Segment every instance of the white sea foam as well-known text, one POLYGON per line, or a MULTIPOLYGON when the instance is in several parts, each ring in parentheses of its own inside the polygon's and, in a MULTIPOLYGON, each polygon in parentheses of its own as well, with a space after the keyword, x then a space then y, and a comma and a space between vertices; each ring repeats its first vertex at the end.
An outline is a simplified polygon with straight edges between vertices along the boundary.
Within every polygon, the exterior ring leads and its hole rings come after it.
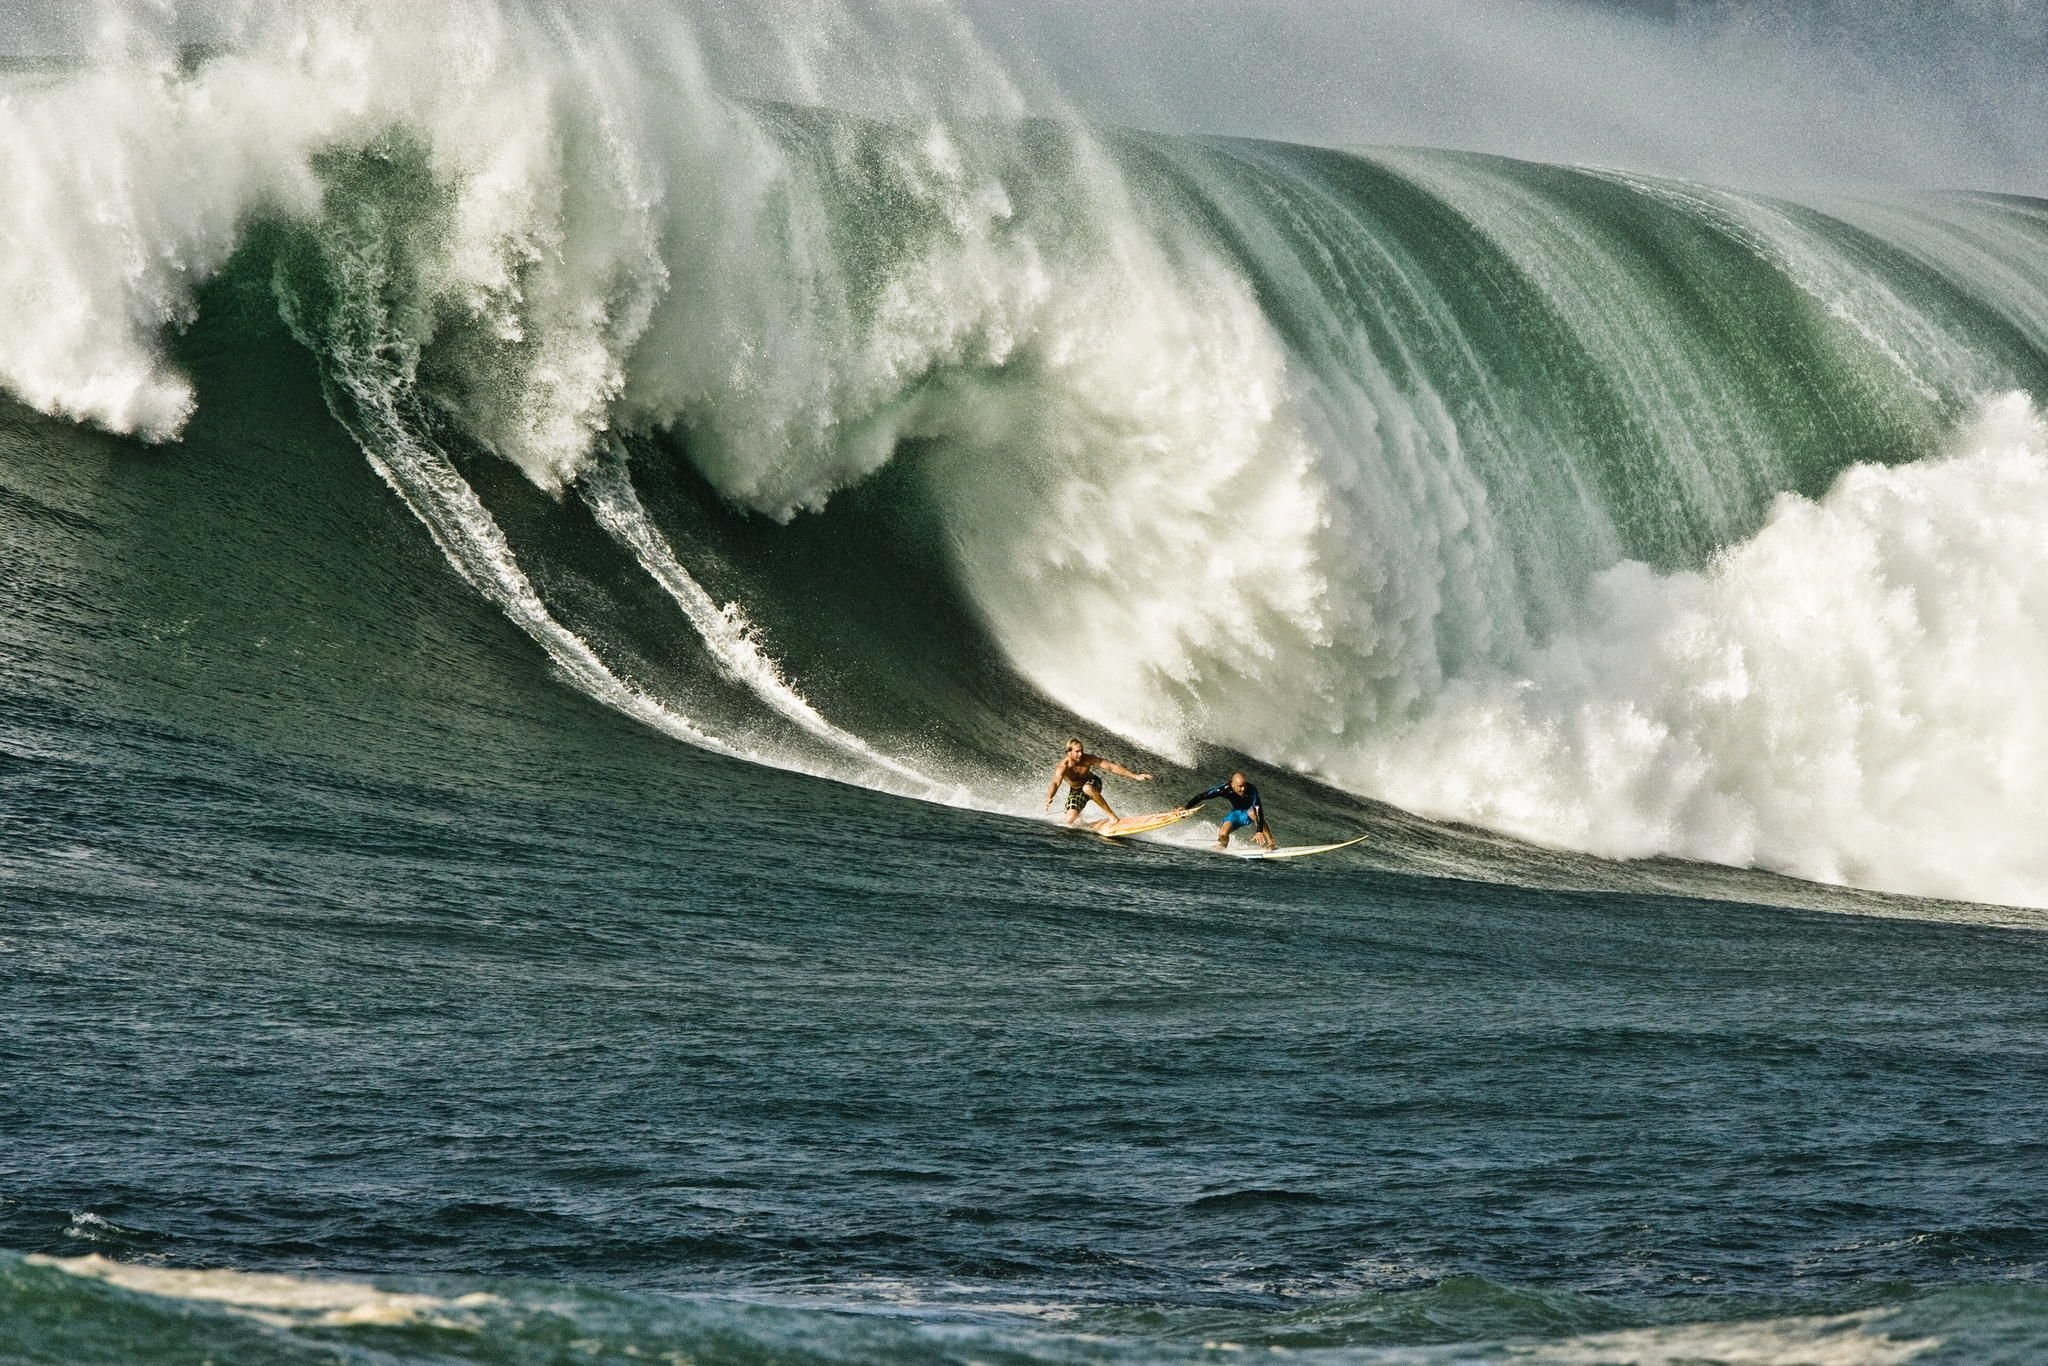
MULTIPOLYGON (((1327 1353, 1334 1360, 1415 1364, 1478 1361, 1526 1362, 1570 1366, 1622 1361, 1647 1366, 1713 1363, 1717 1366, 1901 1366, 1943 1346, 1939 1336, 1902 1334, 1887 1323, 1892 1311, 1881 1309, 1851 1313, 1626 1329, 1551 1340, 1524 1339, 1439 1346, 1361 1347, 1327 1353)), ((421 1326, 472 1333, 492 1332, 491 1311, 505 1309, 507 1300, 485 1291, 449 1296, 385 1289, 365 1282, 245 1271, 187 1269, 118 1262, 94 1254, 70 1259, 31 1254, 22 1261, 146 1296, 210 1306, 275 1328, 379 1328, 421 1326)), ((859 1310, 879 1300, 893 1313, 932 1307, 955 1313, 968 1306, 976 1316, 1000 1315, 1047 1325, 1057 1334, 1054 1343, 1118 1345, 1117 1338, 1070 1331, 1076 1308, 1053 1304, 960 1302, 944 1295, 935 1301, 907 1286, 861 1283, 836 1310, 859 1310)), ((976 1339, 986 1332, 986 1320, 918 1319, 919 1333, 936 1338, 976 1339)), ((732 1302, 811 1310, 815 1300, 754 1295, 732 1302)), ((1247 1344, 1213 1337, 1199 1343, 1205 1352, 1270 1352, 1247 1344)))
POLYGON ((334 1326, 398 1326, 425 1322, 443 1328, 476 1329, 475 1310, 501 1302, 485 1292, 447 1298, 425 1294, 387 1291, 363 1282, 302 1278, 287 1275, 238 1271, 182 1269, 117 1262, 95 1254, 72 1259, 30 1255, 23 1260, 141 1294, 218 1305, 232 1312, 281 1326, 312 1323, 334 1326))
POLYGON ((137 42, 65 76, 16 79, 0 90, 0 177, 13 189, 0 205, 1 384, 34 406, 155 440, 176 436, 192 411, 194 393, 164 356, 163 330, 191 320, 196 290, 225 263, 250 223, 264 216, 308 224, 322 211, 321 157, 343 150, 388 148, 394 135, 421 149, 448 202, 412 297, 396 304, 422 325, 490 340, 489 371, 442 397, 462 410, 474 433, 551 489, 573 473, 624 385, 624 359, 668 283, 659 245, 663 231, 715 235, 722 194, 668 196, 704 164, 703 142, 720 141, 719 165, 745 165, 722 141, 745 133, 713 105, 694 65, 696 49, 679 21, 639 17, 661 32, 646 42, 599 18, 572 24, 485 0, 422 7, 379 0, 347 0, 318 7, 252 5, 227 50, 186 71, 176 54, 137 42))
POLYGON ((1499 1353, 1501 1359, 1568 1366, 1600 1366, 1605 1363, 1626 1362, 1636 1366, 1866 1366, 1899 1366, 1943 1345, 1938 1337, 1897 1337, 1881 1330, 1882 1311, 1829 1316, 1796 1317, 1748 1322, 1693 1324, 1600 1333, 1554 1343, 1510 1344, 1499 1353))
POLYGON ((65 1237, 91 1242, 113 1241, 131 1233, 93 1211, 84 1211, 73 1215, 65 1231, 65 1237))
POLYGON ((1381 731, 1328 768, 1352 784, 1425 813, 1471 820, 1543 842, 1624 858, 1664 854, 1783 870, 1807 878, 1934 895, 2048 905, 2048 856, 2037 835, 2048 815, 2048 705, 2039 686, 2048 657, 2048 431, 2027 398, 2013 394, 1988 405, 1943 458, 1895 468, 1853 467, 1818 501, 1782 496, 1762 531, 1700 572, 1660 576, 1638 563, 1619 564, 1596 580, 1584 621, 1512 667, 1454 677, 1413 721, 1381 731))

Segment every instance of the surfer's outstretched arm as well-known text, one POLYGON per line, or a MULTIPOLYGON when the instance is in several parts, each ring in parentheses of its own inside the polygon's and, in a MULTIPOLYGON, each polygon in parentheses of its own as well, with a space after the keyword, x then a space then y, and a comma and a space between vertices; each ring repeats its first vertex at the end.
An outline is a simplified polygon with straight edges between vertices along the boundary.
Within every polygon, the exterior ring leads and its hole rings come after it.
POLYGON ((1154 775, 1148 772, 1143 773, 1135 772, 1121 765, 1106 759, 1098 759, 1095 766, 1115 775, 1138 781, 1151 781, 1154 775))
POLYGON ((1056 769, 1045 795, 1045 804, 1049 809, 1054 799, 1065 774, 1065 769, 1062 765, 1056 769))

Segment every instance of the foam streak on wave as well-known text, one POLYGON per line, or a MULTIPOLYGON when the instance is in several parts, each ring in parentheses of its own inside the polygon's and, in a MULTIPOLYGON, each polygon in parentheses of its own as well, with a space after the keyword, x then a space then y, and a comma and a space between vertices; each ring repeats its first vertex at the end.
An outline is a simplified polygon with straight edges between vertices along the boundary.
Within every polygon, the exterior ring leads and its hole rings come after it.
MULTIPOLYGON (((452 567, 542 647, 572 684, 596 699, 649 726, 682 741, 719 752, 757 759, 761 757, 710 734, 688 717, 669 708, 617 678, 590 646, 551 614, 519 564, 507 539, 479 498, 443 454, 419 442, 394 418, 376 424, 383 430, 364 444, 370 465, 424 525, 452 567)), ((358 399, 374 406, 376 398, 359 392, 358 399)))
MULTIPOLYGON (((513 548, 480 498, 443 453, 413 435, 408 425, 389 411, 387 392, 362 380, 343 378, 360 421, 370 425, 362 443, 370 465, 424 525, 452 567, 541 647, 571 685, 595 700, 684 743, 755 762, 848 781, 874 781, 877 769, 895 787, 907 779, 917 784, 918 795, 930 795, 931 784, 863 746, 856 754, 867 762, 855 771, 833 763, 819 763, 780 749, 771 751, 708 731, 699 722, 620 678, 591 646, 550 612, 519 563, 513 548)), ((817 717, 828 738, 837 731, 817 717)))
POLYGON ((756 694, 768 706, 812 735, 902 779, 929 786, 923 776, 879 752, 860 738, 830 723, 787 681, 777 663, 762 651, 753 627, 737 604, 718 605, 677 559, 671 545, 649 519, 629 481, 622 451, 615 450, 613 459, 594 462, 577 485, 587 505, 607 532, 632 552, 644 570, 668 592, 710 649, 713 661, 725 676, 756 694))

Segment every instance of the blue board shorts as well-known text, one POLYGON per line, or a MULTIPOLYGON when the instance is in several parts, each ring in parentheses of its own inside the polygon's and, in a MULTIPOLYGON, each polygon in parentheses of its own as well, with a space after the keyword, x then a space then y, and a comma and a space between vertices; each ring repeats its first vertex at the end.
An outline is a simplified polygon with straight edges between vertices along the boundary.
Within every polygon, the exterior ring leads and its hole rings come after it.
POLYGON ((1222 824, 1232 829, 1239 829, 1254 826, 1257 818, 1249 808, 1244 810, 1232 810, 1225 815, 1222 824))

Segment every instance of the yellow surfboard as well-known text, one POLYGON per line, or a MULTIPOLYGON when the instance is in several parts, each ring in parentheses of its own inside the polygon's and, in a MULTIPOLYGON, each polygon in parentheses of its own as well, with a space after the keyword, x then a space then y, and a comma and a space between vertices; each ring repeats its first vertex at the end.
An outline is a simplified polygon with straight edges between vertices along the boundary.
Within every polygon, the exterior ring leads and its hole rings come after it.
POLYGON ((1114 820, 1108 820, 1086 827, 1095 833, 1111 840, 1161 829, 1179 822, 1195 814, 1190 808, 1123 817, 1114 820))

